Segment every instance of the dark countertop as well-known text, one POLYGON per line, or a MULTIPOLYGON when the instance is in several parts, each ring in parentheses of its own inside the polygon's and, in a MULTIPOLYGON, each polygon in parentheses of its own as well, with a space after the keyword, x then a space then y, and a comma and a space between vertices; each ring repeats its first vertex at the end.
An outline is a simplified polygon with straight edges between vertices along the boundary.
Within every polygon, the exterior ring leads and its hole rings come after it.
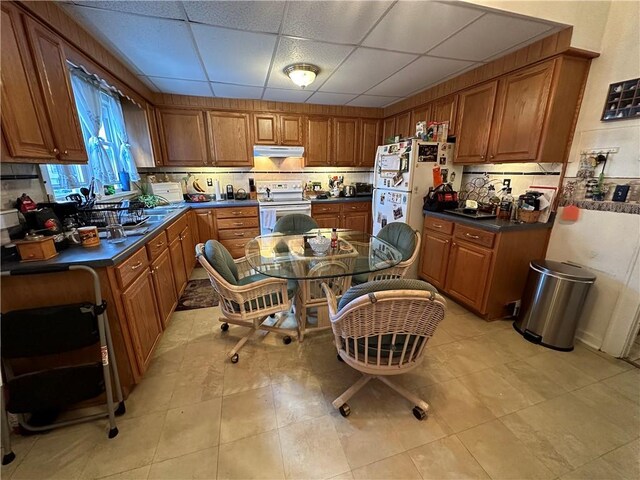
POLYGON ((372 196, 367 196, 345 197, 330 197, 327 199, 314 199, 316 198, 311 199, 312 204, 319 203, 332 203, 355 202, 369 202, 372 200, 372 196))
POLYGON ((516 223, 506 220, 501 220, 496 218, 490 219, 474 219, 444 212, 437 212, 423 211, 424 215, 433 217, 466 225, 477 228, 494 232, 517 231, 523 230, 550 229, 553 227, 553 217, 546 223, 541 223, 537 222, 532 224, 522 223, 516 223))
POLYGON ((241 206, 258 206, 260 203, 256 200, 252 200, 248 199, 246 200, 226 200, 206 202, 186 203, 185 201, 184 205, 190 207, 194 209, 213 208, 219 208, 241 206))

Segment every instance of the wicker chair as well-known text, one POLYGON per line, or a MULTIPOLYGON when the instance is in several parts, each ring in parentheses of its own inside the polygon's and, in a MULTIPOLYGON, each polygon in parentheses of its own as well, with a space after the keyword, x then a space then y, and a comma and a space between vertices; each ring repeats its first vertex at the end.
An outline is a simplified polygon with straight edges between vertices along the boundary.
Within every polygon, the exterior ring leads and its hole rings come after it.
POLYGON ((310 230, 319 228, 317 222, 309 216, 304 214, 294 214, 296 213, 286 215, 277 221, 273 229, 273 233, 296 234, 302 234, 307 232, 310 230))
POLYGON ((196 257, 207 273, 214 289, 220 297, 220 306, 224 316, 219 319, 222 332, 227 331, 230 324, 249 327, 250 331, 227 354, 233 363, 237 363, 239 359, 238 352, 257 329, 284 334, 283 341, 286 345, 291 342, 290 334, 295 334, 296 330, 280 328, 277 321, 274 325, 263 324, 267 317, 275 318, 275 314, 290 309, 297 287, 297 282, 265 276, 254 271, 245 257, 234 260, 224 246, 215 240, 209 240, 206 245, 201 243, 196 246, 196 257))
POLYGON ((445 316, 446 302, 430 284, 417 280, 396 279, 371 282, 353 287, 346 292, 338 304, 332 289, 328 285, 322 284, 327 299, 330 319, 339 359, 363 374, 357 382, 332 402, 344 417, 350 415, 350 408, 346 402, 372 379, 377 378, 414 404, 413 413, 420 421, 427 417, 428 404, 407 390, 391 382, 387 377, 408 372, 420 365, 427 342, 445 316))
POLYGON ((368 273, 353 276, 353 284, 356 285, 368 282, 381 280, 405 278, 409 271, 416 261, 419 255, 421 242, 421 236, 419 232, 415 231, 407 224, 400 222, 392 222, 383 227, 378 234, 377 237, 398 248, 402 255, 402 261, 395 266, 384 270, 368 273))

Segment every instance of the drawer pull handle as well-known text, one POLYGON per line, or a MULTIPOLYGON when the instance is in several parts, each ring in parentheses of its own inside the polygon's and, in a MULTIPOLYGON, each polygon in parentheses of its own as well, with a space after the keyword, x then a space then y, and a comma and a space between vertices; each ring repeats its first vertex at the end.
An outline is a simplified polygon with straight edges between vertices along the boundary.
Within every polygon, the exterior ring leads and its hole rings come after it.
POLYGON ((233 215, 241 215, 242 212, 240 211, 235 211, 231 212, 233 215))
POLYGON ((352 210, 356 210, 358 208, 354 206, 351 207, 352 210))
POLYGON ((234 233, 234 235, 240 237, 244 237, 245 235, 245 233, 241 232, 243 233, 236 233, 238 232, 234 233))
POLYGON ((476 235, 473 235, 469 233, 466 233, 465 236, 473 239, 479 239, 480 237, 476 235))
POLYGON ((131 266, 131 270, 136 270, 142 266, 143 264, 143 262, 142 261, 138 261, 136 264, 131 266))
POLYGON ((236 222, 232 224, 235 226, 242 226, 245 224, 242 222, 236 222))
POLYGON ((440 224, 434 224, 436 223, 432 224, 433 227, 438 228, 442 228, 444 227, 440 224))
POLYGON ((158 242, 156 245, 156 247, 161 247, 166 243, 162 242, 158 242))
POLYGON ((246 246, 242 243, 234 245, 239 248, 242 247, 246 246))

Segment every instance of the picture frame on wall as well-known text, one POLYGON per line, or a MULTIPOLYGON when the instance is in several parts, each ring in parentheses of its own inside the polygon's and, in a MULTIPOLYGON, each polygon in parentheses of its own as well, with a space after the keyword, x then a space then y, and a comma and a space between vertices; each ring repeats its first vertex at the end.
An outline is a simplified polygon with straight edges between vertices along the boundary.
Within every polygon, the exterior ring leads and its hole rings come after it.
POLYGON ((610 84, 609 86, 601 120, 602 121, 615 121, 636 118, 640 118, 640 78, 610 84))

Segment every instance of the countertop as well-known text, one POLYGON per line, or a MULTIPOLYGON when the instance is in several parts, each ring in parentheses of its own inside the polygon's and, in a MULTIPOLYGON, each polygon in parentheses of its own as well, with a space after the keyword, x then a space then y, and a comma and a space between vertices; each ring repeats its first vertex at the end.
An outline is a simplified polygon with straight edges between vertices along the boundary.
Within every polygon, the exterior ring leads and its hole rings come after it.
POLYGON ((532 224, 522 223, 514 223, 508 220, 503 220, 495 218, 491 219, 474 219, 444 212, 439 212, 423 211, 424 215, 433 217, 466 225, 477 228, 494 232, 499 232, 542 229, 551 229, 553 226, 553 215, 547 223, 543 223, 537 222, 532 224))
POLYGON ((345 197, 330 197, 326 199, 314 199, 316 198, 311 199, 312 204, 321 203, 332 203, 355 202, 369 202, 372 200, 372 196, 367 196, 345 197))

